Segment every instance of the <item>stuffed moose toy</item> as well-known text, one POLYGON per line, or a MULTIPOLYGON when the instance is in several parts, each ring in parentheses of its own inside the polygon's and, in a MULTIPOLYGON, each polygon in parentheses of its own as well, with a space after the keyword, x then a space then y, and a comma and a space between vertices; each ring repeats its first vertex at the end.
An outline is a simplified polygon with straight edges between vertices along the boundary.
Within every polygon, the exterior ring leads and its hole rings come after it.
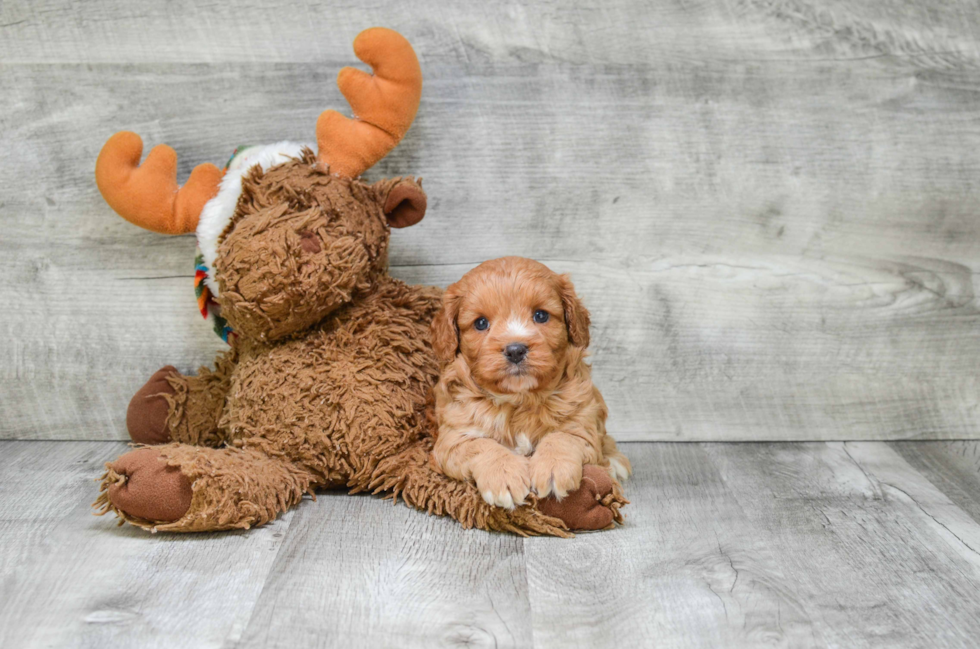
POLYGON ((387 494, 419 509, 452 517, 465 526, 523 534, 569 535, 569 530, 604 528, 620 520, 621 499, 602 470, 587 466, 582 487, 557 505, 543 500, 510 510, 486 505, 474 485, 442 476, 433 466, 430 393, 439 369, 429 341, 429 325, 441 305, 441 289, 408 285, 387 275, 389 230, 418 224, 427 209, 421 182, 407 176, 365 184, 358 177, 399 143, 415 117, 423 85, 419 64, 411 45, 395 31, 374 27, 359 34, 353 51, 374 73, 344 67, 337 84, 357 116, 351 119, 326 110, 316 124, 316 148, 286 142, 240 149, 223 171, 208 163, 196 167, 182 188, 176 184, 176 153, 166 145, 155 146, 141 166, 142 141, 135 133, 119 132, 106 142, 96 164, 96 182, 104 198, 117 213, 138 226, 164 234, 196 233, 199 248, 195 285, 200 309, 231 347, 216 358, 214 369, 201 368, 196 376, 183 375, 170 365, 156 372, 132 399, 126 418, 129 435, 139 446, 106 465, 96 506, 144 529, 183 532, 246 528, 268 522, 316 489, 334 488, 387 494))

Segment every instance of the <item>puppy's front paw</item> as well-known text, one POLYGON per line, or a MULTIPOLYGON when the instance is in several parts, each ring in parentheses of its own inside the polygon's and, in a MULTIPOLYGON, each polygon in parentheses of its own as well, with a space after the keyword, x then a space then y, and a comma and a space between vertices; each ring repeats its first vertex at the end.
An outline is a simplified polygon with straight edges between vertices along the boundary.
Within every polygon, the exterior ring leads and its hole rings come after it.
POLYGON ((490 505, 508 509, 512 509, 523 504, 530 490, 527 458, 515 455, 507 455, 481 468, 478 472, 473 472, 477 487, 485 501, 490 505))
POLYGON ((582 478, 583 468, 581 462, 549 453, 540 451, 530 458, 530 467, 531 483, 535 491, 540 498, 544 498, 552 494, 559 499, 566 497, 568 493, 579 488, 582 478))

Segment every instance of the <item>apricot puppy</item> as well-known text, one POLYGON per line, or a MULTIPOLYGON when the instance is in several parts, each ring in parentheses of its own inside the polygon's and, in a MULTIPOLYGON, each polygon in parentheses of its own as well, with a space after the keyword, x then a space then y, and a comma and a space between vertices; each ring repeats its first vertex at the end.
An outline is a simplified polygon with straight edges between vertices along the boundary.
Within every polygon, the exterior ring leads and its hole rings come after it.
POLYGON ((442 365, 440 379, 434 390, 438 428, 432 458, 448 477, 474 481, 487 503, 508 509, 523 504, 531 490, 541 499, 552 494, 560 500, 580 486, 584 464, 595 464, 605 468, 616 485, 632 472, 629 462, 605 430, 607 406, 591 380, 591 368, 584 361, 589 340, 589 316, 567 276, 558 275, 539 262, 519 257, 507 257, 482 263, 449 288, 443 296, 443 304, 432 325, 433 348, 442 365))

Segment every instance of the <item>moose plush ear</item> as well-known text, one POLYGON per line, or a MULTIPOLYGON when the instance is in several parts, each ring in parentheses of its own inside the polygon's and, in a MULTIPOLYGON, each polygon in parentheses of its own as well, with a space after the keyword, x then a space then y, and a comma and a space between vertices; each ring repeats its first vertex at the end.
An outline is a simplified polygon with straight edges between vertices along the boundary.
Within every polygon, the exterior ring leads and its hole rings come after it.
POLYGON ((398 228, 408 227, 421 221, 425 214, 427 203, 427 197, 421 186, 421 180, 417 181, 411 178, 396 178, 398 179, 383 180, 376 184, 383 210, 391 227, 398 228))

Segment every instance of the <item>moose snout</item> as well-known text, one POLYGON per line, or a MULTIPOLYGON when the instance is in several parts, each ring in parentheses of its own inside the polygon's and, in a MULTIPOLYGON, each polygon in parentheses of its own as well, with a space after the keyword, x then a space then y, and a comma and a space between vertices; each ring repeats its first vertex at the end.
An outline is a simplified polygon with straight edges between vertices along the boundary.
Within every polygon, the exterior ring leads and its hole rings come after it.
POLYGON ((520 343, 510 343, 505 348, 503 354, 511 363, 517 364, 523 361, 527 355, 528 349, 527 345, 520 343))

